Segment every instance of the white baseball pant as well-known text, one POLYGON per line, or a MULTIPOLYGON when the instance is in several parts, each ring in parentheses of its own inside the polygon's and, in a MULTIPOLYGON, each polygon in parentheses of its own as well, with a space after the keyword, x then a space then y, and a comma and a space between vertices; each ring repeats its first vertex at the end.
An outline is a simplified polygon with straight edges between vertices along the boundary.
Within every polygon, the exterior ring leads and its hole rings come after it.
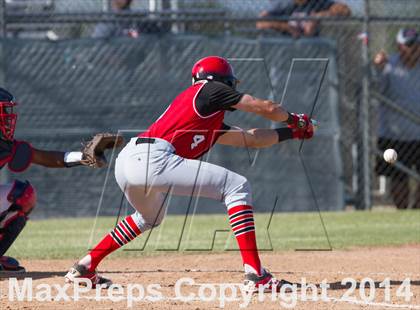
POLYGON ((215 199, 224 202, 228 209, 240 205, 252 205, 252 197, 250 185, 245 177, 219 166, 197 160, 186 159, 174 154, 174 147, 166 141, 161 139, 155 139, 155 143, 142 143, 136 145, 137 137, 135 137, 125 146, 116 159, 115 170, 116 181, 130 203, 136 210, 137 223, 141 223, 139 229, 143 232, 160 224, 166 212, 165 207, 165 197, 168 193, 181 196, 197 196, 215 199))

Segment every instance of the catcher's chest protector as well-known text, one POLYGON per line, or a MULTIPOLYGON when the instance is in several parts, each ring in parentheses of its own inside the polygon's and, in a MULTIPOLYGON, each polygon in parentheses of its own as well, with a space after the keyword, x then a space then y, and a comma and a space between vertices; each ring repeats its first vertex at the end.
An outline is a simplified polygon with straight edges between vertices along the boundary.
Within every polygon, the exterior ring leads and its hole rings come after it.
POLYGON ((7 163, 10 170, 17 173, 22 172, 27 169, 30 165, 32 161, 33 155, 33 150, 30 144, 24 141, 7 141, 0 139, 0 171, 7 163))
POLYGON ((160 138, 169 142, 174 146, 176 154, 182 157, 190 159, 194 159, 199 157, 205 153, 213 146, 217 139, 222 133, 223 120, 225 111, 220 111, 208 116, 201 116, 196 109, 195 100, 205 83, 198 83, 193 85, 177 96, 168 108, 159 118, 156 122, 152 124, 146 132, 139 134, 139 137, 147 137, 160 138))

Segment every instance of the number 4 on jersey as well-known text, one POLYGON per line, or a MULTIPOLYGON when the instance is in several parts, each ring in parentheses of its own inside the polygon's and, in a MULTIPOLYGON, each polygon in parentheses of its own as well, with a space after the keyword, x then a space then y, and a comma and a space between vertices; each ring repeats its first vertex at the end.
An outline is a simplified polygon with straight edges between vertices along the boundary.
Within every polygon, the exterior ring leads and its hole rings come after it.
POLYGON ((193 138, 193 143, 191 145, 191 150, 195 148, 201 143, 205 140, 205 136, 203 135, 195 135, 193 138))

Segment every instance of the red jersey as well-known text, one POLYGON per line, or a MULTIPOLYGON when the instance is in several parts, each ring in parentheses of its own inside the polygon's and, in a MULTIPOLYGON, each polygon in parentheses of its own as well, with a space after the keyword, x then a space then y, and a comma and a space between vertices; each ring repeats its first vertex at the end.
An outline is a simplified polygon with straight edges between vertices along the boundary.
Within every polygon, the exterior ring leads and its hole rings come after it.
POLYGON ((150 126, 146 132, 139 134, 139 137, 147 137, 164 139, 173 145, 176 154, 182 157, 190 159, 194 159, 199 157, 208 151, 214 144, 222 133, 223 134, 225 110, 219 110, 209 115, 204 116, 199 113, 196 104, 197 97, 207 82, 203 82, 194 84, 178 95, 163 114, 150 126))

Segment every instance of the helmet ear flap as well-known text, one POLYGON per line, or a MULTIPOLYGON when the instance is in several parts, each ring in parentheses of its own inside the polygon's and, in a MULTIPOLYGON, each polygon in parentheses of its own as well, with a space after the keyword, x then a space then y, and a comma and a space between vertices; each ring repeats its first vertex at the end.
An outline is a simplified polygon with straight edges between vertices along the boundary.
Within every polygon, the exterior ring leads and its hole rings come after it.
POLYGON ((225 82, 225 84, 229 86, 233 89, 236 90, 237 83, 237 79, 235 78, 227 78, 225 82))

